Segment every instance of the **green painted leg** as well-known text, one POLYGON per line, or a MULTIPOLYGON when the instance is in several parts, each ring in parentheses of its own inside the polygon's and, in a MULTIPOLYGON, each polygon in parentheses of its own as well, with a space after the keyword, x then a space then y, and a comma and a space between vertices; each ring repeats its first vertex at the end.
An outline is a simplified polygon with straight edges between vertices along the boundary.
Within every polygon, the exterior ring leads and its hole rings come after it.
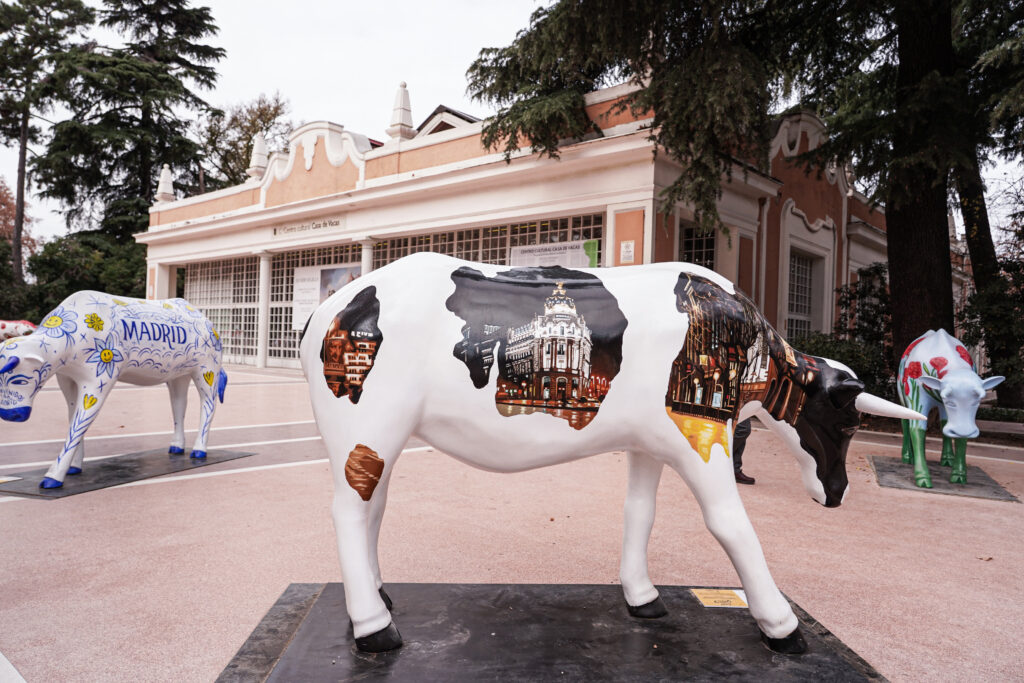
POLYGON ((912 445, 909 433, 909 421, 904 419, 900 419, 903 436, 901 455, 902 462, 908 464, 913 461, 913 452, 912 445))
POLYGON ((967 439, 955 439, 955 457, 953 461, 952 470, 950 478, 950 483, 966 484, 966 453, 967 439))
MULTIPOLYGON (((948 467, 953 465, 953 457, 954 459, 952 439, 943 435, 942 442, 942 449, 940 459, 940 465, 948 467)), ((941 422, 941 427, 944 428, 947 421, 943 420, 941 422)))
POLYGON ((912 427, 910 429, 913 448, 914 463, 914 473, 915 483, 918 487, 927 488, 932 488, 932 484, 926 461, 925 452, 925 438, 926 434, 925 429, 912 427))

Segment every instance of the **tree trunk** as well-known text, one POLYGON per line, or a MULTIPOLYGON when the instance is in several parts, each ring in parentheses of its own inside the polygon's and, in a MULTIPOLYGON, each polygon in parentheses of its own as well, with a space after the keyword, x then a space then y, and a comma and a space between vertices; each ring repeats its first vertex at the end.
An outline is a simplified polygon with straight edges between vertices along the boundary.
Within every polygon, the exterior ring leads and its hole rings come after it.
POLYGON ((25 216, 26 165, 29 122, 29 113, 26 108, 22 113, 19 128, 19 143, 16 188, 15 212, 11 246, 12 254, 12 267, 15 286, 20 287, 24 285, 22 239, 25 216))
POLYGON ((905 0, 896 4, 895 16, 899 43, 895 111, 896 129, 893 136, 893 158, 889 168, 889 183, 886 201, 887 239, 893 324, 894 355, 897 361, 909 343, 929 329, 953 329, 952 273, 946 213, 946 184, 948 168, 938 168, 921 158, 941 137, 938 127, 945 113, 939 103, 932 104, 917 90, 920 83, 935 73, 944 76, 952 72, 953 57, 950 0, 938 0, 922 3, 905 0))
MULTIPOLYGON (((994 301, 1009 290, 1009 284, 1002 275, 992 237, 984 194, 984 186, 975 149, 971 149, 970 164, 956 169, 955 177, 965 229, 975 290, 988 295, 981 297, 983 301, 994 301)), ((997 399, 1000 406, 1024 408, 1024 382, 1009 371, 1003 370, 1001 360, 1015 359, 1020 352, 1020 341, 1012 334, 1011 327, 1015 321, 1001 319, 992 308, 983 307, 981 323, 985 345, 995 374, 1005 374, 1008 380, 996 388, 997 399)))

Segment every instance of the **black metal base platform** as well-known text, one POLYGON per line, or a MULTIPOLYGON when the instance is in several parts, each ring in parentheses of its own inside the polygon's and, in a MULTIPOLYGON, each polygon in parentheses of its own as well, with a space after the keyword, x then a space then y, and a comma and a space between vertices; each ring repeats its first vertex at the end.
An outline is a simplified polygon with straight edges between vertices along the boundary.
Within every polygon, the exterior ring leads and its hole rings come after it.
POLYGON ((0 475, 0 495, 10 495, 46 499, 56 499, 158 476, 189 471, 205 466, 254 455, 250 452, 222 450, 209 450, 205 459, 191 459, 188 453, 171 455, 163 448, 127 454, 84 463, 82 474, 66 476, 62 487, 54 489, 38 488, 48 468, 42 468, 9 474, 0 475))
POLYGON ((933 461, 926 461, 934 488, 929 489, 919 487, 915 484, 912 464, 903 463, 901 458, 868 455, 867 459, 874 470, 879 486, 904 489, 930 493, 973 497, 1010 502, 1020 502, 1017 498, 989 476, 981 467, 967 464, 966 470, 967 484, 954 484, 949 482, 950 468, 942 466, 933 461))
POLYGON ((795 604, 809 650, 800 656, 775 655, 762 644, 757 626, 746 609, 704 607, 685 586, 658 587, 670 615, 651 620, 629 617, 618 585, 385 584, 393 601, 395 622, 405 642, 401 649, 371 655, 356 650, 346 609, 342 583, 323 584, 291 584, 217 679, 222 682, 235 681, 578 681, 741 680, 778 681, 879 681, 885 678, 795 604))

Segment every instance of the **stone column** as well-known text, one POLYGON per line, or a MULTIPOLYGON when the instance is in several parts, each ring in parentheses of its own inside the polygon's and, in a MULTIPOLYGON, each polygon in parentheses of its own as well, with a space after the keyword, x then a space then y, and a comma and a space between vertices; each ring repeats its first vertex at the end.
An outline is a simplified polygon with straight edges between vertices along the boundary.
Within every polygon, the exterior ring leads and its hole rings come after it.
POLYGON ((150 262, 147 266, 147 275, 146 298, 151 300, 172 298, 176 297, 177 279, 177 268, 172 265, 150 262))
POLYGON ((272 257, 270 253, 264 252, 259 254, 260 262, 259 267, 258 300, 257 340, 256 367, 263 368, 267 366, 269 341, 271 268, 272 257))
POLYGON ((376 241, 371 239, 370 239, 360 241, 362 247, 361 260, 361 275, 364 275, 373 270, 373 252, 376 241))

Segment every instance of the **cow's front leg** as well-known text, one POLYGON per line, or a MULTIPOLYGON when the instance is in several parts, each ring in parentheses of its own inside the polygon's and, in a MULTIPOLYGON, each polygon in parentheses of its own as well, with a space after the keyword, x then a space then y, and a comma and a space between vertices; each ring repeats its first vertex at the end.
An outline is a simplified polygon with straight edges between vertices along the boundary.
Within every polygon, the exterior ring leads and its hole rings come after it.
MULTIPOLYGON (((939 465, 949 467, 953 465, 954 456, 952 440, 943 433, 942 440, 942 446, 939 465)), ((940 420, 940 428, 944 431, 947 421, 944 416, 940 420)))
POLYGON ((196 459, 205 459, 207 455, 207 441, 216 407, 217 392, 216 388, 217 374, 216 370, 205 370, 201 367, 192 378, 201 399, 199 430, 190 457, 196 459))
POLYGON ((788 602, 777 588, 766 563, 761 546, 740 499, 734 479, 731 460, 713 457, 709 463, 691 462, 681 472, 694 494, 701 508, 707 528, 721 545, 734 565, 746 595, 750 613, 757 623, 764 642, 774 651, 786 654, 798 654, 806 651, 806 644, 799 629, 799 622, 788 602))
MULTIPOLYGON (((76 382, 72 379, 62 375, 57 375, 58 384, 66 402, 68 409, 68 419, 70 425, 73 420, 78 390, 76 382)), ((76 475, 81 473, 84 461, 84 439, 82 439, 72 455, 71 462, 67 472, 68 475, 76 475)))
POLYGON ((933 488, 926 460, 926 422, 919 420, 910 420, 908 427, 912 451, 915 483, 918 487, 927 488, 933 488))
POLYGON ((952 461, 952 469, 950 479, 950 483, 967 484, 966 471, 966 458, 967 438, 958 438, 954 440, 954 453, 952 461))
POLYGON ((649 576, 647 550, 655 515, 657 491, 663 467, 662 463, 645 453, 631 451, 627 454, 628 466, 628 484, 624 510, 623 542, 620 569, 620 578, 630 615, 643 618, 656 618, 665 616, 668 612, 649 576))
POLYGON ((184 454, 185 439, 184 428, 184 419, 187 406, 188 390, 190 378, 187 374, 167 381, 167 383, 172 411, 173 423, 173 435, 168 452, 172 454, 184 454))
POLYGON ((40 484, 40 488, 49 489, 61 487, 74 459, 76 451, 81 445, 86 432, 98 414, 115 381, 111 380, 102 390, 98 388, 90 390, 85 384, 78 384, 78 389, 73 411, 70 418, 68 435, 61 453, 48 470, 40 484))

